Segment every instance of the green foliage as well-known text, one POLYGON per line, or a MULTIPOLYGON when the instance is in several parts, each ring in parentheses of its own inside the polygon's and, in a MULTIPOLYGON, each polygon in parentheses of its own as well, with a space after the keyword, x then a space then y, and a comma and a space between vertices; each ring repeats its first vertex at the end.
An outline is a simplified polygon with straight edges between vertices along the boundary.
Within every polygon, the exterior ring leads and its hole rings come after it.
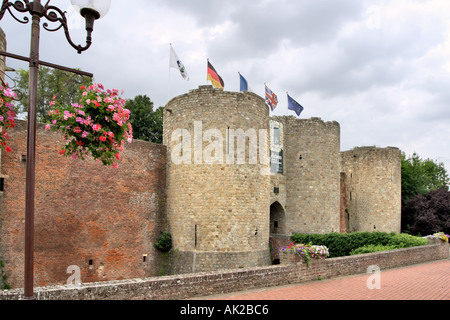
POLYGON ((350 255, 354 255, 370 253, 384 251, 392 250, 397 249, 394 245, 368 245, 352 250, 350 253, 350 255))
POLYGON ((402 177, 402 201, 405 205, 409 199, 418 195, 423 195, 433 190, 439 189, 443 187, 448 187, 450 182, 449 177, 443 163, 438 163, 429 159, 423 160, 415 153, 411 156, 408 159, 404 153, 402 155, 401 169, 402 177))
POLYGON ((388 243, 388 245, 394 246, 397 248, 405 248, 410 247, 427 245, 428 244, 428 240, 427 239, 403 233, 404 234, 397 234, 393 235, 391 239, 388 243))
POLYGON ((172 248, 172 241, 171 234, 167 232, 162 232, 157 241, 157 242, 154 243, 155 248, 156 248, 162 252, 165 253, 169 253, 172 248))
MULTIPOLYGON (((56 95, 56 101, 62 105, 69 106, 76 102, 79 94, 79 87, 83 85, 87 87, 91 84, 91 78, 79 75, 69 72, 40 66, 39 69, 38 90, 37 109, 37 115, 38 121, 45 123, 49 123, 48 111, 52 109, 49 104, 53 99, 56 95)), ((28 108, 29 71, 29 70, 18 69, 17 74, 17 87, 23 94, 22 98, 19 102, 16 113, 27 112, 28 108)))
POLYGON ((137 95, 134 99, 127 100, 126 107, 131 112, 130 121, 133 127, 133 135, 135 139, 147 141, 160 144, 162 143, 163 129, 163 108, 161 107, 155 110, 153 103, 148 96, 137 95))
POLYGON ((320 234, 304 234, 298 233, 291 236, 294 243, 310 243, 316 245, 322 245, 328 247, 330 255, 330 258, 350 255, 352 251, 358 248, 370 245, 375 246, 394 246, 397 248, 403 248, 428 244, 428 240, 405 234, 401 234, 380 232, 356 232, 343 234, 338 233, 320 234))
POLYGON ((432 233, 441 230, 448 231, 450 227, 448 193, 450 180, 443 163, 438 163, 429 159, 423 160, 415 153, 407 159, 403 152, 401 164, 402 184, 401 188, 402 210, 402 230, 411 234, 428 233, 432 233))
POLYGON ((7 281, 7 275, 3 272, 4 265, 3 261, 0 261, 0 290, 8 290, 13 288, 8 284, 7 285, 6 279, 7 281))

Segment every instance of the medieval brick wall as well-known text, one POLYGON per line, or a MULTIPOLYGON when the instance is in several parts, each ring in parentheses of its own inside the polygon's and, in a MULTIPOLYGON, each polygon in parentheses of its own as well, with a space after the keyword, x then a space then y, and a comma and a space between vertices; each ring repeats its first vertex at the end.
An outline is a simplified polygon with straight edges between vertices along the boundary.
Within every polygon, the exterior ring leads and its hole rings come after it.
POLYGON ((227 92, 208 86, 200 86, 198 90, 193 90, 186 94, 172 99, 166 106, 164 114, 164 142, 168 147, 167 184, 167 193, 168 199, 167 212, 178 260, 182 272, 196 272, 265 265, 270 264, 269 244, 270 184, 267 137, 269 122, 269 110, 262 98, 252 93, 227 92), (266 135, 262 140, 258 137, 261 129, 266 135), (181 139, 181 130, 185 130, 185 136, 181 139), (234 133, 243 140, 232 138, 234 133), (239 130, 247 135, 236 134, 239 130), (227 141, 235 141, 228 145, 227 141))
MULTIPOLYGON (((73 264, 81 269, 81 282, 89 282, 139 278, 159 275, 161 268, 160 254, 156 252, 153 244, 164 227, 166 150, 164 146, 136 140, 126 146, 118 169, 108 168, 91 160, 82 161, 60 156, 58 152, 63 144, 63 138, 59 133, 46 131, 43 125, 37 125, 35 220, 35 286, 42 286, 66 283, 69 276, 66 269, 73 264)), ((9 284, 15 287, 23 287, 24 269, 24 235, 26 150, 27 122, 17 120, 17 127, 10 129, 12 153, 1 153, 1 173, 5 175, 0 203, 0 259, 4 262, 9 284)))
POLYGON ((345 175, 346 208, 348 212, 348 221, 349 231, 366 231, 401 232, 401 151, 397 148, 390 147, 386 148, 366 147, 360 147, 342 153, 342 171, 345 175))

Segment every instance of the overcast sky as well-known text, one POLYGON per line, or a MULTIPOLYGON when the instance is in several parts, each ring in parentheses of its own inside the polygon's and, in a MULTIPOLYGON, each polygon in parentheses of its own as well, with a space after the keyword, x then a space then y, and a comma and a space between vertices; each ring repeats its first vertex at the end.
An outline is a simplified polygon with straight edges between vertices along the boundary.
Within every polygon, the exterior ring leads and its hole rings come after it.
MULTIPOLYGON (((300 118, 319 117, 327 121, 338 121, 341 126, 341 145, 343 151, 358 146, 398 147, 408 155, 416 152, 422 157, 444 162, 446 169, 450 170, 450 2, 446 0, 163 0, 113 0, 109 13, 95 24, 92 48, 80 55, 66 42, 63 30, 49 32, 42 29, 40 59, 46 61, 94 73, 95 82, 102 83, 105 87, 123 89, 125 98, 133 98, 137 95, 148 95, 156 106, 164 106, 169 99, 206 84, 206 62, 208 58, 225 82, 225 91, 239 91, 239 72, 247 79, 253 92, 264 97, 264 82, 277 94, 280 102, 274 115, 296 115, 287 109, 286 91, 305 108, 300 118), (169 42, 186 67, 191 81, 185 81, 177 70, 169 68, 169 42)), ((8 52, 29 56, 30 24, 21 25, 6 13, 0 25, 7 34, 8 52)), ((84 23, 73 11, 68 0, 52 0, 51 4, 67 11, 73 41, 82 45, 85 41, 84 23)), ((7 59, 7 66, 26 69, 28 64, 7 59)))

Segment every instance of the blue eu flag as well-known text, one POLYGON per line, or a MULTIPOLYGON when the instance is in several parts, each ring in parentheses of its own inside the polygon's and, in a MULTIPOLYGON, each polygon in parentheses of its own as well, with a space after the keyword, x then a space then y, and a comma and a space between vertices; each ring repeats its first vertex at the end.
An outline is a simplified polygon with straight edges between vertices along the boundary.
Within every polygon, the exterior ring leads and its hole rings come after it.
POLYGON ((288 95, 288 109, 294 111, 299 117, 302 112, 303 112, 304 108, 297 102, 288 95))

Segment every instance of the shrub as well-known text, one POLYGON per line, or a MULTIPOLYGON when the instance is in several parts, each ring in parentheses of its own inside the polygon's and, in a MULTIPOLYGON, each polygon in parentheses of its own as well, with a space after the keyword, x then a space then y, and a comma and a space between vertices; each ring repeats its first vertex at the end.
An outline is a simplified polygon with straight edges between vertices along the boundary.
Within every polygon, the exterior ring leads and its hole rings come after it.
POLYGON ((441 231, 445 233, 450 233, 450 221, 449 217, 450 211, 450 191, 445 187, 440 189, 431 191, 426 194, 416 196, 410 199, 402 209, 402 227, 412 234, 416 235, 420 234, 425 235, 441 231))
POLYGON ((397 248, 405 248, 410 247, 427 245, 428 244, 428 240, 427 239, 407 234, 394 234, 388 244, 396 247, 397 248))
POLYGON ((397 249, 396 246, 390 245, 366 245, 353 250, 350 253, 350 255, 354 255, 370 253, 384 251, 392 250, 397 249))
POLYGON ((154 243, 155 248, 156 248, 164 253, 165 253, 169 252, 172 248, 172 243, 171 234, 167 232, 162 232, 157 241, 157 242, 154 243))
POLYGON ((291 237, 294 243, 310 243, 316 245, 323 245, 329 248, 330 258, 350 255, 352 251, 358 248, 370 245, 377 246, 394 246, 397 248, 404 248, 414 246, 428 245, 428 241, 425 239, 405 234, 401 234, 381 232, 375 231, 377 232, 358 232, 342 234, 337 233, 321 234, 295 234, 291 237))
POLYGON ((3 272, 4 265, 3 261, 0 261, 0 290, 8 290, 13 288, 6 282, 7 278, 7 275, 3 272))

